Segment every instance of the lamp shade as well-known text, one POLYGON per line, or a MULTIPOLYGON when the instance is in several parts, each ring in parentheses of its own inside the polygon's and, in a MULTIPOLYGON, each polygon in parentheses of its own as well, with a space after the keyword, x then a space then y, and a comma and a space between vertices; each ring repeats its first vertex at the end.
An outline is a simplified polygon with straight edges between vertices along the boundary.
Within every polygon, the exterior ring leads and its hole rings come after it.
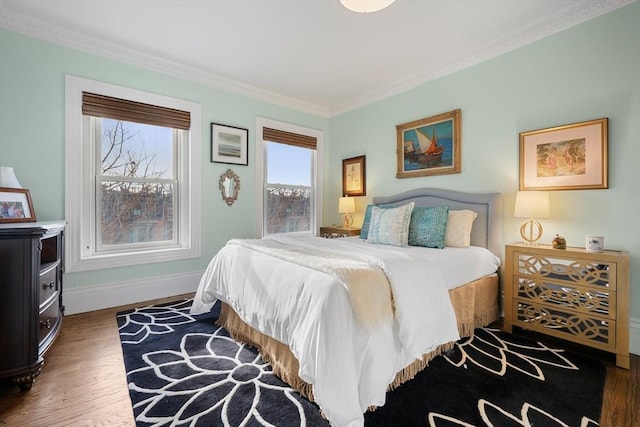
POLYGON ((375 12, 383 9, 394 3, 395 0, 340 0, 340 1, 344 7, 352 11, 359 13, 366 13, 375 12))
POLYGON ((339 202, 338 212, 341 213, 354 213, 355 211, 355 203, 354 198, 346 197, 340 197, 339 202))
POLYGON ((549 218, 550 214, 550 208, 548 192, 542 191, 517 191, 514 212, 514 217, 527 218, 549 218))
POLYGON ((22 188, 18 181, 16 176, 12 167, 0 166, 0 187, 11 188, 22 188))

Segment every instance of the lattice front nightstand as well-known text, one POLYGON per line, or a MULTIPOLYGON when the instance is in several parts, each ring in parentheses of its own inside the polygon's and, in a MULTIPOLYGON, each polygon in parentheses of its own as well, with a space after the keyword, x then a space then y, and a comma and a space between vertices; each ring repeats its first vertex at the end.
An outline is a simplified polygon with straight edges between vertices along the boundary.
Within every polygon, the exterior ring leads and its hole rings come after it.
POLYGON ((320 228, 320 237, 329 238, 338 238, 354 236, 360 236, 360 228, 346 228, 338 226, 325 226, 320 228))
POLYGON ((624 251, 605 251, 601 253, 590 253, 581 248, 554 249, 547 245, 531 246, 523 244, 514 244, 505 246, 504 297, 504 331, 509 332, 516 326, 617 354, 616 365, 629 369, 629 254, 624 251))

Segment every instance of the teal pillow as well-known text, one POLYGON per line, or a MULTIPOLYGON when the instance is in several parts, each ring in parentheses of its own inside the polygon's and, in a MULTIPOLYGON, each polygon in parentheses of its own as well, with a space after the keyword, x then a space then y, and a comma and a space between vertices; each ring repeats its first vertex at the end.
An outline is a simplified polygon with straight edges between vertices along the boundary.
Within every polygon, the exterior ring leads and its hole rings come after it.
POLYGON ((445 247, 445 238, 449 208, 446 206, 439 206, 437 207, 416 207, 413 211, 410 222, 408 236, 408 244, 412 246, 420 246, 441 249, 445 247))
POLYGON ((399 246, 408 246, 408 232, 413 209, 414 207, 414 202, 410 203, 396 208, 381 208, 376 206, 372 207, 371 216, 371 220, 367 239, 367 243, 381 244, 399 246))

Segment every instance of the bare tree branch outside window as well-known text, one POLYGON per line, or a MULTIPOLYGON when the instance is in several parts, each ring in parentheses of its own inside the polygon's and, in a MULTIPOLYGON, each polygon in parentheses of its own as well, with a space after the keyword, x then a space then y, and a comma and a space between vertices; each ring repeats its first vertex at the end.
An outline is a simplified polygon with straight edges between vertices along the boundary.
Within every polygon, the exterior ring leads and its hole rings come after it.
POLYGON ((172 138, 172 130, 150 125, 143 125, 117 120, 102 119, 101 159, 101 237, 103 245, 115 245, 173 240, 173 221, 174 185, 172 180, 173 172, 158 166, 159 155, 166 157, 167 146, 171 156, 172 138), (147 141, 145 135, 162 135, 165 141, 147 141), (149 144, 160 149, 148 149, 149 144))

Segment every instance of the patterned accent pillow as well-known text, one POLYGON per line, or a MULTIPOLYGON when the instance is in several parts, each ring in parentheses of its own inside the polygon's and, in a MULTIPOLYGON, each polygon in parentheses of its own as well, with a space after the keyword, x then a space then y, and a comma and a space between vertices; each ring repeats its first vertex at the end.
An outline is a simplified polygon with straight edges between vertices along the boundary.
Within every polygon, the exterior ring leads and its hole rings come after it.
POLYGON ((385 205, 368 205, 365 212, 363 223, 361 227, 360 236, 361 239, 367 239, 370 226, 371 218, 371 212, 373 207, 376 206, 382 209, 386 209, 391 206, 385 205))
POLYGON ((383 244, 398 246, 408 246, 408 231, 412 213, 415 203, 412 202, 405 205, 394 208, 381 208, 377 206, 372 206, 371 219, 367 240, 368 243, 383 244))
POLYGON ((409 229, 408 238, 408 244, 412 246, 420 246, 443 249, 445 245, 445 235, 447 227, 448 214, 449 210, 448 206, 438 206, 436 207, 415 207, 412 213, 409 229))
POLYGON ((477 212, 470 210, 449 210, 448 219, 445 236, 445 246, 452 247, 466 247, 470 246, 470 236, 473 223, 477 217, 477 212))

